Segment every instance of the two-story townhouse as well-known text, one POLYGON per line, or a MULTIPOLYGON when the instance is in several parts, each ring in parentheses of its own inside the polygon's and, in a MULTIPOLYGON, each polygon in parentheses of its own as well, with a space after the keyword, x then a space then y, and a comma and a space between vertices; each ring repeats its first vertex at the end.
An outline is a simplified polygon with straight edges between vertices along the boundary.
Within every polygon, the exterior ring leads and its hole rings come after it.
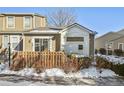
POLYGON ((50 50, 51 51, 64 51, 69 54, 72 53, 81 54, 79 55, 89 56, 94 55, 94 39, 95 33, 92 31, 83 26, 79 25, 81 24, 75 23, 73 24, 63 28, 53 27, 48 27, 47 24, 47 20, 45 16, 42 16, 38 14, 32 14, 26 13, 28 14, 22 13, 2 13, 4 14, 0 14, 0 44, 2 47, 3 48, 8 48, 8 44, 10 43, 11 51, 43 51, 46 49, 50 50))

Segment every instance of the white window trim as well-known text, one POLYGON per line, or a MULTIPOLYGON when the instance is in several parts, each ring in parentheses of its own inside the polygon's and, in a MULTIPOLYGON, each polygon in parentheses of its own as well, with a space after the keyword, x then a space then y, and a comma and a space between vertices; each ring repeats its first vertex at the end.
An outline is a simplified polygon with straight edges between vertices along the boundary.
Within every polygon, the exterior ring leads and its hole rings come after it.
POLYGON ((2 48, 5 48, 4 43, 4 36, 8 36, 9 39, 9 35, 3 35, 2 38, 3 38, 2 41, 2 48))
POLYGON ((118 43, 118 48, 119 50, 119 45, 122 44, 122 50, 124 50, 124 43, 118 43))
POLYGON ((35 40, 36 38, 41 39, 50 39, 50 43, 51 45, 49 45, 50 49, 51 52, 52 50, 51 46, 52 47, 52 40, 53 36, 44 36, 42 37, 34 37, 32 38, 33 48, 32 46, 33 49, 31 50, 35 51, 35 40))
POLYGON ((12 38, 15 37, 17 37, 17 43, 21 42, 20 41, 20 36, 16 35, 9 35, 11 36, 7 35, 3 35, 2 38, 3 38, 2 41, 2 47, 5 48, 4 43, 4 36, 8 36, 8 37, 10 41, 11 46, 10 44, 10 46, 13 52, 12 43, 15 43, 13 42, 12 42, 12 38))
POLYGON ((29 29, 33 26, 31 26, 32 25, 32 21, 31 18, 33 17, 29 16, 24 16, 23 19, 23 28, 25 29, 29 29), (30 27, 26 28, 28 27, 25 27, 25 17, 30 17, 31 22, 30 22, 30 27))
POLYGON ((15 28, 15 16, 7 16, 6 19, 6 27, 9 28, 15 28), (13 17, 14 19, 14 26, 13 27, 9 27, 8 24, 8 17, 13 17))

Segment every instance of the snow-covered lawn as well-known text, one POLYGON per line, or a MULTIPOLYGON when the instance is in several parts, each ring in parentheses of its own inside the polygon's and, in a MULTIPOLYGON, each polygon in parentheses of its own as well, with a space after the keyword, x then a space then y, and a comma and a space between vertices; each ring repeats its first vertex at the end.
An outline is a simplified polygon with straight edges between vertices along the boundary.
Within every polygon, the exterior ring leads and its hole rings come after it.
POLYGON ((79 72, 75 73, 70 73, 65 75, 65 77, 70 77, 83 78, 93 78, 106 77, 112 77, 117 76, 114 72, 108 69, 98 69, 95 67, 88 67, 90 68, 80 70, 79 72))
POLYGON ((36 86, 39 85, 37 86, 57 85, 124 85, 124 80, 121 81, 116 78, 117 75, 112 71, 108 69, 97 69, 97 68, 92 66, 86 69, 83 69, 77 72, 73 73, 71 72, 66 74, 62 69, 54 68, 50 69, 46 69, 44 72, 37 74, 39 73, 36 73, 35 69, 31 68, 26 68, 19 71, 13 71, 9 70, 7 64, 0 64, 0 87, 2 84, 2 86, 6 85, 9 86, 13 85, 11 86, 34 86, 32 85, 36 86), (114 82, 114 84, 112 83, 110 82, 114 82), (102 83, 101 81, 102 79, 102 83), (111 81, 112 80, 114 81, 111 81))
POLYGON ((96 55, 104 58, 105 58, 109 61, 114 63, 115 64, 124 64, 124 57, 120 57, 112 55, 104 55, 98 54, 96 55))
POLYGON ((66 74, 62 69, 57 68, 47 69, 43 72, 39 74, 37 73, 36 73, 35 69, 31 68, 26 68, 19 71, 13 71, 9 70, 9 68, 5 65, 7 64, 0 64, 0 74, 7 74, 12 75, 27 76, 34 76, 43 78, 50 77, 56 77, 71 78, 92 78, 107 77, 112 77, 117 76, 114 72, 108 69, 97 69, 97 68, 92 66, 86 69, 83 69, 77 72, 73 73, 70 73, 72 72, 66 74))

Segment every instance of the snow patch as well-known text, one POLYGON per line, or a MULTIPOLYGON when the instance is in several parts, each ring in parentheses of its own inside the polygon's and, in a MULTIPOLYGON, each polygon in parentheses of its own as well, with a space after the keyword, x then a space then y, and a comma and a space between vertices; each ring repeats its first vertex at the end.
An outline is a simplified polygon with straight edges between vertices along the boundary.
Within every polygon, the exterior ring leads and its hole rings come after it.
POLYGON ((96 55, 104 58, 105 58, 110 62, 114 63, 115 64, 124 64, 124 57, 120 57, 112 55, 104 55, 98 54, 96 55))
POLYGON ((100 74, 101 77, 109 77, 118 76, 115 74, 116 73, 111 70, 107 69, 101 69, 102 72, 100 74))
POLYGON ((106 77, 112 77, 117 76, 114 72, 108 69, 98 69, 95 67, 88 67, 90 68, 80 70, 79 72, 75 73, 70 73, 65 75, 65 77, 71 78, 75 77, 76 78, 93 78, 106 77))
POLYGON ((51 68, 53 69, 47 69, 42 73, 41 74, 42 77, 50 76, 63 77, 64 77, 65 74, 63 70, 61 69, 55 68, 51 68))
POLYGON ((17 72, 17 75, 26 76, 34 76, 35 72, 36 73, 35 69, 31 68, 25 68, 17 72))
POLYGON ((0 64, 0 74, 8 74, 12 75, 11 74, 23 76, 37 76, 42 78, 49 77, 53 77, 53 76, 57 77, 72 78, 84 78, 82 77, 88 78, 92 78, 107 77, 112 77, 117 76, 114 72, 108 69, 98 69, 95 67, 91 67, 84 69, 81 70, 77 72, 73 73, 69 72, 71 73, 66 74, 62 69, 54 68, 50 69, 46 69, 43 73, 38 74, 34 68, 25 68, 19 71, 13 71, 9 70, 9 69, 6 64, 0 64))
POLYGON ((5 69, 6 65, 2 63, 0 65, 0 72, 5 69))

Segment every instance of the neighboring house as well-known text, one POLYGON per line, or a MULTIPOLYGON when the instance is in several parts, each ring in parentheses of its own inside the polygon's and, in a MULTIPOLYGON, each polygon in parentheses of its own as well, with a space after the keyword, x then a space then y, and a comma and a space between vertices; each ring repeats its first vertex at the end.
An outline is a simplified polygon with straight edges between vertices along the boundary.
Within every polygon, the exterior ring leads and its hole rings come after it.
POLYGON ((82 26, 77 23, 75 23, 66 27, 62 28, 54 27, 48 27, 47 24, 46 17, 42 16, 38 14, 0 14, 0 45, 4 48, 8 48, 8 43, 10 42, 11 51, 43 51, 46 49, 52 51, 64 51, 68 54, 74 53, 86 56, 93 56, 94 54, 94 39, 95 33, 92 31, 82 26))
POLYGON ((124 50, 124 30, 121 30, 117 32, 110 32, 95 39, 95 49, 106 48, 104 49, 110 50, 119 49, 124 50))

